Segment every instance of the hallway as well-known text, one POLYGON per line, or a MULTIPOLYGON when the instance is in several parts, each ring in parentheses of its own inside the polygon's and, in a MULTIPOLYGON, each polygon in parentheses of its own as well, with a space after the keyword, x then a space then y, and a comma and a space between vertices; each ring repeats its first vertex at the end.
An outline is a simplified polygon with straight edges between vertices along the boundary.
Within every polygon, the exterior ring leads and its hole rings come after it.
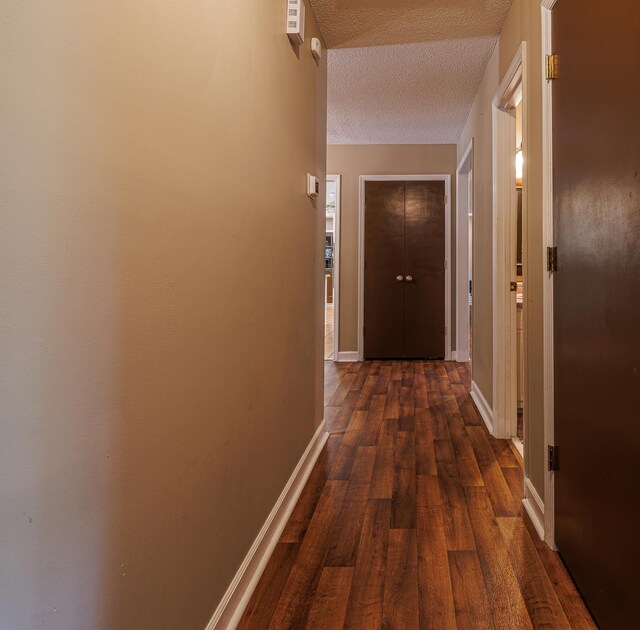
POLYGON ((406 630, 414 628, 502 628, 596 628, 558 556, 542 543, 522 509, 523 479, 522 462, 508 441, 490 437, 469 396, 470 380, 468 365, 439 362, 373 362, 346 364, 325 363, 325 415, 331 434, 238 627, 245 630, 297 628, 390 628, 406 630))
POLYGON ((629 0, 279 0, 102 2, 98 0, 6 0, 0 22, 0 315, 0 630, 299 630, 530 629, 640 630, 639 437, 636 393, 640 386, 640 280, 640 2, 629 0))

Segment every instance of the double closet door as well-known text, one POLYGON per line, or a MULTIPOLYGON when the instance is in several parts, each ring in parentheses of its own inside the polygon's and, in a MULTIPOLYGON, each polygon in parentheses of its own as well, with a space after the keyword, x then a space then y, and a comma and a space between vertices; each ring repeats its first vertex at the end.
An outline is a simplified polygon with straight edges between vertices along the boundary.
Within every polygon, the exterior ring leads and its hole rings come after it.
POLYGON ((420 358, 445 358, 445 181, 365 181, 364 300, 364 355, 365 359, 420 358))

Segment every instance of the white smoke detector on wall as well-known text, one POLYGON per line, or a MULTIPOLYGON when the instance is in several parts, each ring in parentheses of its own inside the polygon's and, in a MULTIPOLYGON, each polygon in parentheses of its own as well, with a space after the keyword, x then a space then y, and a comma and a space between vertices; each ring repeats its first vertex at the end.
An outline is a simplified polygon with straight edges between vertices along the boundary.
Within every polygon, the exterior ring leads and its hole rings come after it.
POLYGON ((305 16, 305 7, 304 0, 287 0, 287 33, 291 41, 296 44, 302 45, 304 42, 305 16))

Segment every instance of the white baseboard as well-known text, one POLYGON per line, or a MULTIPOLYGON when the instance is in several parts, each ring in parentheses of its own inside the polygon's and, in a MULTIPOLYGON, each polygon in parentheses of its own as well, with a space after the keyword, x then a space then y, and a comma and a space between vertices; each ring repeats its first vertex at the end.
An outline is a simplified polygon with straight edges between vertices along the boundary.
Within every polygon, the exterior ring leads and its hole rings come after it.
POLYGON ((471 385, 471 390, 470 395, 484 421, 489 433, 493 435, 494 419, 493 421, 494 416, 493 411, 487 402, 474 380, 471 385))
POLYGON ((538 493, 528 477, 525 480, 523 505, 533 524, 541 540, 544 540, 545 535, 544 524, 544 505, 538 493))
POLYGON ((451 361, 457 361, 457 351, 452 351, 451 354, 451 361))
POLYGON ((208 624, 205 630, 234 630, 237 626, 294 508, 316 461, 329 436, 326 430, 326 424, 323 420, 307 447, 250 549, 208 624))
POLYGON ((359 355, 358 351, 343 351, 338 353, 338 362, 359 362, 359 355))
POLYGON ((511 438, 511 440, 513 444, 518 452, 521 458, 524 460, 524 445, 521 439, 516 435, 511 438))
POLYGON ((461 363, 468 363, 470 359, 469 354, 468 352, 463 353, 458 351, 456 351, 454 360, 461 363))

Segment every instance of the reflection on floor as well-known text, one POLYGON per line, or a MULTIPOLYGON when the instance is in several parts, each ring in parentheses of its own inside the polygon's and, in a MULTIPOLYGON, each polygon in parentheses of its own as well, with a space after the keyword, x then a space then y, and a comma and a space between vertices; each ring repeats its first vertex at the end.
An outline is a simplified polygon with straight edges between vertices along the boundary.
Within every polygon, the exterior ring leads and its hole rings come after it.
POLYGON ((325 333, 324 356, 325 360, 334 360, 334 308, 333 304, 326 304, 325 309, 325 328, 324 335, 325 333))
POLYGON ((523 467, 509 440, 499 440, 490 436, 470 397, 470 373, 467 365, 445 362, 377 362, 325 363, 325 416, 330 437, 315 466, 245 612, 237 630, 360 629, 413 630, 435 628, 446 630, 520 629, 589 630, 596 628, 558 555, 541 541, 523 508, 523 467))

